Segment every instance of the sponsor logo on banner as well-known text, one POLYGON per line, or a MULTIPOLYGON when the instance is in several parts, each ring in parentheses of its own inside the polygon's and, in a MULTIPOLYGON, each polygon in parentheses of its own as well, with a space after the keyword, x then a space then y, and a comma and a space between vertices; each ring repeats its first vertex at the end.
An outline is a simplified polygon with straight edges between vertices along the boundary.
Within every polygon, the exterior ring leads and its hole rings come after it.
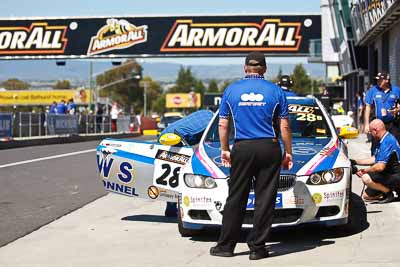
POLYGON ((134 45, 146 42, 148 33, 147 30, 147 25, 136 26, 132 24, 126 20, 122 19, 107 19, 106 24, 98 31, 96 35, 91 38, 90 44, 86 55, 94 55, 118 49, 125 49, 134 46, 134 45))
POLYGON ((63 54, 65 50, 68 41, 65 37, 67 26, 50 26, 45 22, 36 22, 27 27, 20 26, 16 27, 0 27, 0 54, 21 54, 25 55, 38 54, 63 54))
POLYGON ((162 52, 167 52, 210 51, 247 51, 251 50, 264 51, 274 51, 278 52, 287 51, 298 51, 299 49, 302 37, 300 34, 301 22, 282 22, 281 19, 265 19, 260 22, 262 23, 246 22, 218 23, 195 23, 191 20, 177 20, 168 34, 160 50, 162 52))
POLYGON ((82 90, 51 90, 47 91, 41 90, 26 90, 4 91, 0 91, 0 105, 6 105, 10 106, 13 105, 51 105, 55 100, 58 104, 62 100, 73 99, 76 104, 88 104, 91 97, 90 90, 80 89, 82 90))
POLYGON ((198 93, 191 92, 189 93, 170 93, 166 94, 166 108, 184 108, 197 107, 197 108, 201 106, 201 95, 198 93))

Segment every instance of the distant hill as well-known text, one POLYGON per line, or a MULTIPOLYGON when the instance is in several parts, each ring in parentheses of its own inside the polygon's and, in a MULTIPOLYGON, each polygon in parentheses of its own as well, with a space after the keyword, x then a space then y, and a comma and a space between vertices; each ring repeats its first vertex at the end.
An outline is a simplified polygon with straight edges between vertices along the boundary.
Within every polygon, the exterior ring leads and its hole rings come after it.
MULTIPOLYGON (((89 61, 67 61, 65 66, 56 66, 55 61, 44 60, 42 61, 24 61, 0 61, 0 82, 9 78, 16 78, 30 82, 37 81, 51 81, 67 79, 76 85, 80 85, 87 84, 89 80, 89 61)), ((193 74, 198 78, 204 80, 215 78, 221 80, 239 78, 243 76, 243 67, 240 65, 193 65, 191 68, 193 74)), ((158 81, 163 82, 172 82, 176 80, 177 74, 181 65, 174 63, 155 63, 143 62, 144 76, 149 76, 158 81)), ((271 78, 276 76, 281 66, 283 73, 291 73, 296 64, 280 64, 272 63, 268 65, 267 78, 271 78)), ((304 66, 313 78, 323 78, 325 75, 325 64, 304 64, 304 66)), ((100 61, 94 61, 93 66, 93 75, 97 75, 113 67, 110 62, 100 61)))

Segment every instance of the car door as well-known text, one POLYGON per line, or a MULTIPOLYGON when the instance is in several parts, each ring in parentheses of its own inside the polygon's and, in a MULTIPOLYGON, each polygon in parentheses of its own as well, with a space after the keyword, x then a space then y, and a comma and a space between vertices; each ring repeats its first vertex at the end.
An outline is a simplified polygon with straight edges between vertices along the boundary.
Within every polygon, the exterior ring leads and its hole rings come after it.
POLYGON ((130 197, 138 197, 146 199, 169 201, 173 202, 177 201, 179 186, 179 171, 189 160, 194 150, 190 147, 178 147, 162 145, 155 142, 129 141, 106 139, 97 146, 97 167, 105 190, 114 193, 130 197))

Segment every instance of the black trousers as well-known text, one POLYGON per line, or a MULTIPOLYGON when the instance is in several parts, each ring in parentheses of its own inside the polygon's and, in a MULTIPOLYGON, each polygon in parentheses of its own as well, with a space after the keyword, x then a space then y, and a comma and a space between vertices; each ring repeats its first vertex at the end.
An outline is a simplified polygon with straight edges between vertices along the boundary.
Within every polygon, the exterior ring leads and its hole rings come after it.
POLYGON ((251 185, 254 176, 255 208, 253 222, 253 228, 248 238, 248 245, 251 251, 264 248, 270 232, 275 204, 282 157, 279 142, 275 139, 259 139, 255 140, 246 140, 235 142, 231 154, 231 165, 230 175, 229 194, 224 208, 221 233, 218 242, 218 246, 227 251, 233 251, 240 237, 241 227, 244 217, 251 185))

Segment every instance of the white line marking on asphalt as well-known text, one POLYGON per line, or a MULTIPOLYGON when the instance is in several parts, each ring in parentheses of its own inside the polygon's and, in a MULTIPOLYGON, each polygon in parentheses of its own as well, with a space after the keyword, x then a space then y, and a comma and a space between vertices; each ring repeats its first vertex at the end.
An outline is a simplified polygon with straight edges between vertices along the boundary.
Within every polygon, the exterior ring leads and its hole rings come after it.
POLYGON ((86 150, 74 152, 63 154, 52 156, 51 156, 40 158, 29 160, 17 162, 1 165, 0 164, 0 169, 3 168, 15 166, 35 162, 53 159, 71 156, 81 154, 92 152, 96 151, 96 149, 88 149, 90 150, 86 150))

